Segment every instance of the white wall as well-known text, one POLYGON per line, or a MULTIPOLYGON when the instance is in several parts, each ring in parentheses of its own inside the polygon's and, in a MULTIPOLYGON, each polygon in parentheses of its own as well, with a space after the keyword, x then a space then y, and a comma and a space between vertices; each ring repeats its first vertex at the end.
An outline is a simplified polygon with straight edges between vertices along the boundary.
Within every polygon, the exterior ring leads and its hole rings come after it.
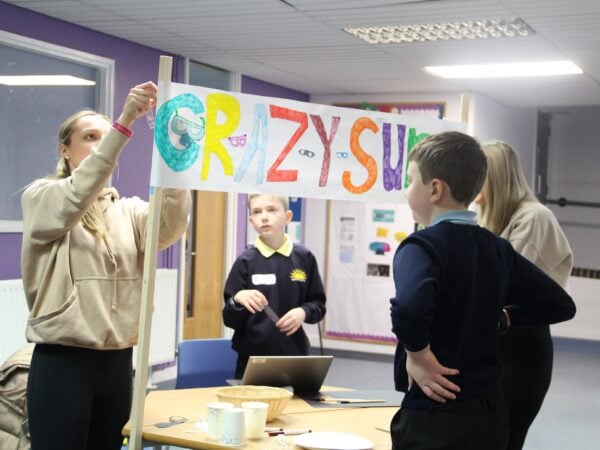
MULTIPOLYGON (((555 199, 562 197, 572 200, 600 203, 600 126, 598 126, 600 114, 600 106, 580 107, 564 108, 552 114, 548 161, 548 198, 555 199)), ((561 207, 552 205, 552 208, 564 228, 574 253, 575 266, 587 268, 600 269, 600 209, 574 206, 561 207)))
MULTIPOLYGON (((564 197, 571 200, 600 203, 600 128, 597 121, 600 116, 600 106, 562 108, 557 111, 552 111, 551 130, 548 159, 548 198, 553 199, 564 197)), ((600 209, 574 206, 560 207, 556 205, 550 205, 562 226, 573 250, 575 267, 600 270, 600 209)), ((600 340, 600 295, 600 280, 572 277, 570 281, 570 291, 578 309, 575 319, 553 327, 553 335, 600 340)))
MULTIPOLYGON (((555 199, 562 197, 572 200, 600 203, 600 153, 597 149, 600 141, 600 127, 596 126, 600 113, 600 106, 563 108, 553 113, 548 158, 548 198, 555 199)), ((511 109, 479 95, 473 95, 471 104, 470 129, 480 140, 500 139, 512 144, 518 151, 526 174, 531 185, 534 172, 537 125, 537 109, 511 109)), ((569 207, 562 208, 556 205, 549 205, 560 222, 573 250, 575 267, 600 269, 600 212, 597 208, 569 207)), ((600 280, 570 277, 569 290, 578 308, 577 316, 573 320, 552 326, 553 336, 600 340, 600 332, 597 325, 600 321, 600 302, 598 295, 600 280)))
POLYGON ((537 135, 537 109, 531 108, 509 108, 478 94, 472 94, 469 112, 469 131, 482 142, 489 140, 502 140, 512 145, 518 153, 525 173, 531 185, 534 173, 534 164, 537 135))

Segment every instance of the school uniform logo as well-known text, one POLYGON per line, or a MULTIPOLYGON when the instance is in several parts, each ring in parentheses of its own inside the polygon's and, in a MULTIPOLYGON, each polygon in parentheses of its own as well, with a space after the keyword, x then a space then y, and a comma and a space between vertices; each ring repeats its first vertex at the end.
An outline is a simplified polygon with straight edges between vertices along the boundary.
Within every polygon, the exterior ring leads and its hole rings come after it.
POLYGON ((294 282, 294 281, 301 282, 306 282, 307 278, 307 276, 303 269, 295 268, 297 269, 293 269, 290 273, 290 280, 294 282))

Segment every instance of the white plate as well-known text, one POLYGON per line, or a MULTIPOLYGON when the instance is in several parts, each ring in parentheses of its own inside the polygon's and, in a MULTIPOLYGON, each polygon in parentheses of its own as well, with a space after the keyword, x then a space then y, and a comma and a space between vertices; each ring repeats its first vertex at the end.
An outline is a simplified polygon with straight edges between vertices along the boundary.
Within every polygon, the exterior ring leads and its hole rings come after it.
POLYGON ((355 434, 335 432, 313 432, 297 436, 295 440, 295 444, 309 450, 365 450, 372 449, 374 445, 371 441, 355 434))

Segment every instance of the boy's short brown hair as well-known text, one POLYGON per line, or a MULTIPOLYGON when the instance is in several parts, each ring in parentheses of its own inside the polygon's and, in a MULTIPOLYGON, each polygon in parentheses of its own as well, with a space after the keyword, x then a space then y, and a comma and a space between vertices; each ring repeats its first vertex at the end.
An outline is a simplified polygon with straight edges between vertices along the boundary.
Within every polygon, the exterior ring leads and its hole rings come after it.
POLYGON ((251 202, 253 198, 264 195, 272 195, 272 196, 277 198, 281 203, 285 211, 289 210, 289 198, 286 196, 281 196, 269 194, 249 194, 248 197, 248 208, 250 212, 251 210, 251 202))
POLYGON ((476 139, 464 133, 450 131, 429 136, 418 143, 411 152, 408 159, 418 164, 420 173, 423 183, 426 183, 437 177, 447 183, 450 188, 452 197, 457 201, 468 206, 481 190, 486 177, 487 165, 486 157, 476 139))

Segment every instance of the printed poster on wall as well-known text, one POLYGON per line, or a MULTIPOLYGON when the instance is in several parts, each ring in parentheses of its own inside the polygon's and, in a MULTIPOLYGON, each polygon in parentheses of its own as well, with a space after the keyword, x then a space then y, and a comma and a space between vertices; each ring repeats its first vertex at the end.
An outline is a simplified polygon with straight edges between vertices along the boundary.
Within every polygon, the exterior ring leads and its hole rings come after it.
POLYGON ((414 222, 408 204, 381 204, 338 201, 331 203, 328 256, 327 295, 328 310, 326 318, 326 337, 348 339, 382 343, 392 343, 396 341, 391 329, 389 310, 390 305, 389 300, 394 294, 394 288, 392 264, 394 252, 401 241, 414 231, 414 222))

